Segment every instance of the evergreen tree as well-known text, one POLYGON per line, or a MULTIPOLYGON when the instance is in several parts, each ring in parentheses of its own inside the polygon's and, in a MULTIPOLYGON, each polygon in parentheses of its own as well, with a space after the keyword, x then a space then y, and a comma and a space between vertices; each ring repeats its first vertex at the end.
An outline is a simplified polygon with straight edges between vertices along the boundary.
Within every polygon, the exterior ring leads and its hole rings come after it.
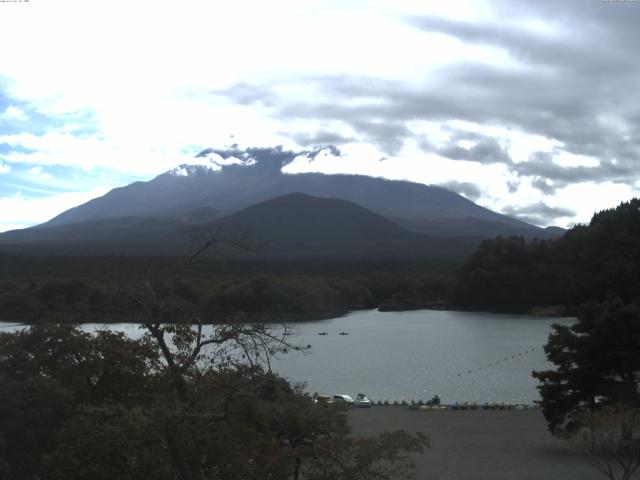
POLYGON ((606 406, 612 406, 632 408, 640 406, 640 308, 630 305, 624 305, 619 299, 602 303, 592 302, 584 305, 580 310, 577 323, 570 327, 554 325, 554 331, 549 337, 545 350, 548 359, 556 366, 555 370, 533 372, 533 376, 541 381, 539 388, 542 398, 541 404, 551 432, 558 435, 571 435, 581 427, 585 412, 590 412, 606 406))

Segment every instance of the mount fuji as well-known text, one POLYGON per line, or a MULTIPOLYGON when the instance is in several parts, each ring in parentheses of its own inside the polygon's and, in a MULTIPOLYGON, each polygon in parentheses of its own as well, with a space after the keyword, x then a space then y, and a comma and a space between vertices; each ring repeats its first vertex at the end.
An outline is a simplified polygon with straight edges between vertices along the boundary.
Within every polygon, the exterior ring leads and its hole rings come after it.
MULTIPOLYGON (((370 221, 379 227, 384 224, 393 237, 395 247, 401 237, 414 242, 417 237, 479 239, 502 235, 546 238, 558 235, 560 229, 544 229, 486 209, 455 193, 437 186, 358 175, 309 173, 293 174, 284 173, 283 168, 300 156, 312 160, 326 150, 295 152, 280 148, 251 148, 244 150, 234 147, 224 150, 208 149, 201 152, 192 163, 178 166, 146 182, 137 182, 112 190, 103 196, 68 210, 45 223, 28 229, 6 232, 0 236, 0 246, 64 246, 77 245, 88 248, 138 250, 161 244, 165 250, 184 244, 189 225, 215 225, 228 227, 241 218, 243 226, 251 231, 250 217, 256 224, 260 216, 239 214, 249 207, 265 203, 271 223, 279 225, 276 251, 285 251, 287 236, 300 239, 301 230, 309 231, 310 225, 300 223, 305 216, 304 208, 292 216, 292 206, 301 201, 310 217, 317 217, 321 211, 323 230, 314 230, 314 240, 297 242, 315 251, 328 251, 320 246, 323 237, 332 238, 331 244, 342 251, 345 245, 337 246, 338 236, 328 233, 335 229, 345 230, 348 225, 358 225, 366 233, 370 221), (355 216, 352 223, 343 212, 349 212, 355 216), (284 201, 268 202, 282 196, 284 201), (330 203, 330 199, 343 201, 330 203)), ((366 236, 353 233, 347 236, 352 246, 364 241, 366 236)), ((327 147, 332 154, 339 155, 339 151, 333 147, 327 147)), ((262 233, 268 237, 262 221, 262 233)))

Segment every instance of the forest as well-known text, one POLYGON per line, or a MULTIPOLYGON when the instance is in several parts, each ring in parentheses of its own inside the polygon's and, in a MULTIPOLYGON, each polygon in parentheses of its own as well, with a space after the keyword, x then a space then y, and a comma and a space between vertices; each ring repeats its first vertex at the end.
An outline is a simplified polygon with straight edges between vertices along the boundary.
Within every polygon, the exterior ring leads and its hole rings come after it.
POLYGON ((483 310, 499 310, 529 312, 536 307, 560 306, 566 315, 575 314, 579 305, 592 300, 602 301, 610 297, 620 298, 624 303, 640 303, 640 199, 634 199, 615 208, 595 213, 589 225, 577 225, 557 239, 526 242, 522 237, 498 238, 483 241, 479 247, 458 270, 451 293, 451 303, 459 308, 483 310))
MULTIPOLYGON (((412 288, 414 284, 428 281, 439 286, 444 285, 454 265, 450 261, 379 259, 348 260, 342 259, 306 259, 276 260, 203 257, 190 266, 190 274, 181 278, 179 293, 198 307, 201 317, 208 323, 223 321, 229 314, 241 314, 253 319, 298 321, 336 316, 350 310, 374 308, 412 288)), ((0 318, 31 323, 63 322, 67 323, 131 321, 132 301, 121 293, 123 289, 134 289, 149 283, 161 293, 173 281, 186 260, 182 257, 116 255, 27 255, 0 253, 0 318)))
MULTIPOLYGON (((406 310, 424 308, 435 308, 575 315, 581 303, 617 296, 626 303, 640 303, 640 200, 634 199, 615 208, 596 213, 589 224, 575 226, 560 237, 546 240, 505 237, 484 240, 470 256, 456 260, 390 258, 334 259, 307 258, 285 259, 204 257, 192 265, 190 275, 181 281, 179 292, 196 305, 206 322, 219 322, 231 314, 243 314, 249 318, 268 317, 290 321, 325 318, 356 309, 406 310)), ((32 322, 101 322, 130 320, 131 301, 121 294, 121 289, 151 283, 161 292, 184 264, 184 257, 125 255, 45 255, 0 253, 0 317, 10 320, 32 322)))

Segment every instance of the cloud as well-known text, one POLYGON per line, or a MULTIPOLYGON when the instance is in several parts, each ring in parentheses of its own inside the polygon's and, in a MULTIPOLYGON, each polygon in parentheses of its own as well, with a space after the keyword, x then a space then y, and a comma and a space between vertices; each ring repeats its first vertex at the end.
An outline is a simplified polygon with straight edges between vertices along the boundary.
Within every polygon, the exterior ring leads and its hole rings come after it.
POLYGON ((187 163, 197 151, 197 146, 187 153, 180 149, 181 145, 169 146, 152 150, 134 141, 123 144, 109 141, 99 134, 78 135, 66 132, 61 129, 55 129, 41 135, 25 132, 17 134, 0 135, 0 143, 10 148, 2 155, 8 162, 40 166, 67 166, 85 170, 107 168, 134 175, 158 174, 180 163, 187 163))
POLYGON ((99 187, 92 190, 84 192, 69 192, 41 197, 32 197, 26 196, 19 192, 13 195, 9 196, 0 197, 0 212, 2 212, 2 223, 1 228, 8 230, 12 229, 12 226, 16 228, 42 223, 67 210, 73 207, 97 197, 105 194, 109 189, 105 187, 99 187))
POLYGON ((620 165, 604 159, 596 166, 563 166, 554 161, 554 154, 547 152, 535 152, 530 157, 528 161, 517 164, 512 167, 519 175, 534 177, 537 187, 543 186, 542 191, 546 188, 551 192, 552 188, 547 180, 551 180, 556 187, 562 187, 574 183, 579 183, 593 181, 610 181, 622 183, 633 182, 637 171, 629 164, 620 165))
MULTIPOLYGON (((417 141, 423 151, 433 152, 448 158, 485 163, 506 163, 520 175, 563 181, 575 178, 579 181, 595 178, 627 182, 636 180, 635 166, 640 159, 640 143, 625 134, 625 128, 618 129, 613 126, 624 121, 623 117, 609 125, 592 121, 608 110, 600 105, 588 106, 590 93, 584 90, 579 97, 569 91, 559 92, 552 79, 536 85, 535 73, 502 71, 484 66, 466 65, 450 68, 442 74, 448 86, 440 91, 427 87, 422 89, 406 83, 337 77, 314 80, 318 83, 315 88, 334 100, 332 104, 321 101, 289 103, 283 98, 272 115, 276 118, 293 120, 314 119, 321 123, 338 126, 345 125, 355 133, 354 139, 375 144, 387 155, 398 155, 409 140, 417 141), (556 152, 597 157, 601 166, 568 168, 543 162, 533 156, 515 164, 510 157, 509 137, 484 135, 449 127, 453 132, 448 143, 424 141, 424 133, 412 127, 415 122, 440 122, 444 127, 463 121, 478 126, 501 125, 526 135, 551 139, 562 148, 556 152), (463 102, 455 92, 468 92, 463 102)), ((291 134, 291 139, 306 141, 298 134, 291 134)))
MULTIPOLYGON (((637 6, 618 8, 598 2, 561 2, 542 2, 523 7, 497 0, 491 4, 494 14, 492 18, 464 20, 422 15, 405 17, 407 24, 424 34, 425 41, 435 34, 444 35, 471 47, 483 46, 491 49, 501 61, 471 61, 455 57, 447 64, 437 65, 420 81, 349 75, 313 75, 306 79, 309 95, 290 98, 279 94, 277 86, 242 83, 242 102, 263 102, 268 97, 272 117, 291 121, 316 120, 319 125, 340 126, 354 132, 349 138, 374 144, 388 155, 399 155, 410 142, 418 143, 422 149, 448 158, 483 163, 504 163, 517 175, 528 178, 541 194, 548 195, 571 182, 609 181, 633 184, 639 177, 640 141, 634 133, 640 125, 640 116, 631 99, 637 96, 637 75, 640 65, 634 46, 640 42, 640 32, 637 28, 640 12, 637 6), (543 152, 551 159, 536 157, 534 145, 522 161, 512 161, 512 150, 521 146, 509 143, 509 135, 484 135, 455 128, 455 122, 465 122, 480 127, 494 125, 527 136, 552 139, 556 150, 543 152), (415 124, 425 122, 437 122, 455 132, 448 141, 424 141, 424 134, 415 124), (565 166, 557 162, 563 154, 582 155, 597 158, 598 165, 565 166)), ((294 142, 307 140, 297 134, 290 134, 294 142)))
MULTIPOLYGON (((336 172, 353 172, 441 184, 476 185, 482 191, 478 201, 499 209, 506 204, 525 207, 542 201, 554 203, 573 183, 589 183, 594 192, 612 182, 630 187, 611 190, 617 195, 636 190, 640 177, 640 128, 637 46, 640 42, 640 9, 635 2, 561 1, 514 2, 509 0, 457 1, 455 10, 443 2, 315 2, 313 8, 293 0, 276 0, 270 3, 243 1, 228 5, 196 1, 184 9, 170 3, 154 6, 154 22, 148 22, 148 9, 142 4, 132 5, 124 19, 113 7, 74 3, 74 18, 60 16, 57 3, 35 2, 26 16, 0 16, 0 42, 19 46, 4 53, 0 73, 0 114, 12 117, 11 123, 1 119, 0 152, 14 174, 38 166, 55 177, 54 166, 63 165, 79 171, 108 170, 141 180, 187 162, 202 149, 237 143, 244 146, 267 147, 283 144, 290 151, 309 150, 333 144, 357 154, 296 164, 336 172), (569 155, 595 159, 594 163, 564 162, 569 155)), ((580 199, 567 197, 564 204, 582 214, 580 199)))
POLYGON ((30 226, 30 224, 24 223, 0 223, 0 233, 12 230, 21 229, 26 228, 30 226))
POLYGON ((0 121, 4 122, 5 121, 14 121, 25 122, 30 120, 24 111, 16 107, 10 105, 5 109, 4 113, 0 114, 0 121))
POLYGON ((495 138, 473 132, 455 131, 447 145, 435 148, 433 151, 442 156, 455 160, 465 160, 483 164, 498 163, 512 164, 512 161, 506 148, 501 145, 495 138))
POLYGON ((356 139, 328 130, 319 130, 312 132, 295 132, 297 133, 282 132, 283 134, 288 135, 298 144, 304 147, 311 147, 333 145, 339 145, 352 142, 356 139))
POLYGON ((28 174, 32 177, 37 180, 46 180, 51 178, 50 174, 44 171, 42 167, 38 166, 39 167, 34 167, 28 170, 28 174))
POLYGON ((575 216, 576 212, 570 209, 561 207, 552 207, 542 202, 523 206, 508 206, 502 209, 502 213, 519 219, 532 224, 543 226, 552 225, 557 219, 571 218, 575 216))
POLYGON ((546 195, 553 195, 556 191, 556 187, 545 179, 537 177, 533 179, 531 184, 533 188, 534 188, 546 195))
MULTIPOLYGON (((565 151, 594 156, 608 161, 615 159, 622 168, 636 165, 640 157, 640 144, 628 135, 639 125, 636 110, 627 103, 636 90, 637 74, 640 64, 634 46, 640 39, 637 22, 640 18, 640 9, 608 5, 604 2, 536 2, 535 6, 516 6, 513 2, 495 1, 494 8, 513 22, 465 22, 433 17, 413 17, 408 21, 424 31, 444 33, 465 42, 488 44, 506 52, 516 64, 516 68, 499 68, 480 65, 454 65, 443 75, 447 76, 454 92, 463 86, 475 100, 481 100, 478 113, 486 121, 493 115, 501 123, 559 140, 565 151), (545 25, 544 30, 526 27, 536 22, 545 25)), ((618 176, 616 168, 606 166, 595 170, 604 180, 618 176)), ((587 176, 585 170, 569 172, 587 176)), ((567 173, 563 169, 548 173, 567 173)))
POLYGON ((483 194, 482 189, 475 184, 471 183, 463 182, 452 181, 444 183, 437 185, 462 195, 470 200, 474 201, 480 198, 483 194))
POLYGON ((0 174, 6 174, 12 171, 10 165, 0 161, 0 174))
POLYGON ((243 82, 232 85, 232 86, 228 88, 208 91, 211 95, 226 97, 232 99, 237 103, 243 105, 250 105, 261 104, 270 107, 275 105, 277 97, 267 86, 258 86, 243 82))

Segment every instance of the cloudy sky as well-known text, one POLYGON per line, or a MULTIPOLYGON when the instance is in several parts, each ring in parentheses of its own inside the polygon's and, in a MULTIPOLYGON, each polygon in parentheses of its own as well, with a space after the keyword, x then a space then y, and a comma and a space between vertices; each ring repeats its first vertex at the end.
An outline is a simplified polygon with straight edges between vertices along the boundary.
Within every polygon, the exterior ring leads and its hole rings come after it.
POLYGON ((0 3, 0 231, 36 224, 117 186, 148 179, 179 164, 188 162, 203 148, 277 146, 296 150, 335 144, 343 154, 319 156, 312 161, 301 160, 286 167, 290 173, 306 171, 360 173, 445 186, 486 207, 541 225, 568 225, 589 220, 593 212, 640 195, 640 1, 585 0, 475 1, 379 0, 164 1, 7 0, 0 3))

